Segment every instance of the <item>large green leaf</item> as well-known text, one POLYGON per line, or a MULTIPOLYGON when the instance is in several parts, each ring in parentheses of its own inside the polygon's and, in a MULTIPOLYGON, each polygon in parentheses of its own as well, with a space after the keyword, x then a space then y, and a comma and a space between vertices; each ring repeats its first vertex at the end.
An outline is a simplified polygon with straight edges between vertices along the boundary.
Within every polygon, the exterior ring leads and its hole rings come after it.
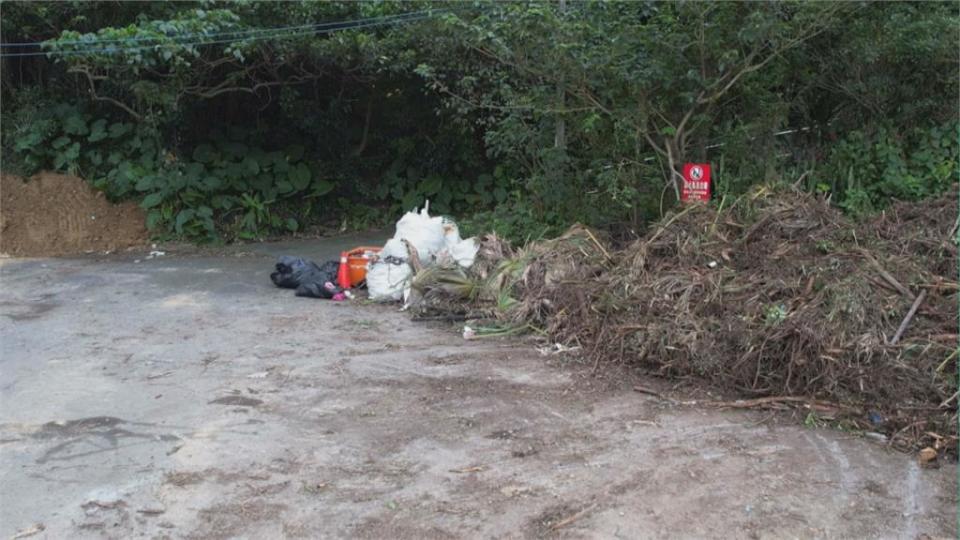
POLYGON ((222 184, 221 180, 215 176, 207 176, 201 184, 201 188, 205 191, 210 192, 214 191, 220 188, 222 184))
POLYGON ((80 135, 84 135, 89 132, 87 124, 83 117, 78 114, 74 114, 65 118, 63 122, 63 131, 69 134, 80 135))
POLYGON ((426 178, 420 183, 419 190, 427 196, 432 196, 437 194, 443 186, 443 179, 438 175, 431 175, 426 178))
POLYGON ((301 191, 307 188, 310 183, 311 173, 306 164, 301 163, 289 170, 288 174, 288 178, 294 190, 301 191))
POLYGON ((164 198, 162 193, 158 192, 148 194, 141 203, 140 207, 147 209, 152 208, 158 205, 162 202, 164 198))
POLYGON ((151 209, 148 213, 146 219, 146 225, 148 229, 153 230, 159 223, 162 219, 162 213, 157 209, 151 209))
POLYGON ((331 192, 335 188, 335 184, 331 182, 324 180, 316 180, 312 186, 311 195, 317 197, 325 195, 331 192))
POLYGON ((176 219, 175 224, 175 229, 178 234, 183 234, 183 226, 193 218, 196 210, 190 209, 184 209, 179 212, 176 219))
POLYGON ((125 123, 112 123, 109 129, 109 138, 118 138, 123 136, 128 133, 132 130, 132 125, 125 123))
POLYGON ((260 171, 260 167, 258 162, 254 158, 250 157, 245 157, 241 163, 241 168, 245 176, 252 176, 257 175, 260 171))
POLYGON ((213 147, 207 144, 200 144, 194 150, 193 155, 193 159, 202 163, 211 163, 217 156, 217 154, 213 147))
POLYGON ((69 144, 71 141, 70 137, 62 136, 57 138, 51 142, 51 146, 55 149, 60 149, 64 147, 69 144))
POLYGON ((138 180, 134 188, 138 191, 149 191, 153 189, 156 185, 156 177, 153 175, 146 175, 138 180))
POLYGON ((107 138, 108 134, 107 130, 105 128, 106 124, 106 120, 100 119, 93 123, 90 127, 90 133, 88 137, 88 142, 97 142, 106 138, 107 138))

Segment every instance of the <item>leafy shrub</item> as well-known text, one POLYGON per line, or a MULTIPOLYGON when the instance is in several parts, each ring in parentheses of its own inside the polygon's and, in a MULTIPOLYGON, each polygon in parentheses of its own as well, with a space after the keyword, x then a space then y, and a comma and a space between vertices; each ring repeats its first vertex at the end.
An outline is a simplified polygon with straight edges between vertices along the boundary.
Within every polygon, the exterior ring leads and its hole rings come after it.
POLYGON ((336 185, 324 178, 318 165, 304 159, 304 147, 294 145, 279 151, 267 151, 228 139, 221 139, 195 147, 186 161, 162 147, 158 131, 147 126, 98 118, 71 105, 60 103, 17 130, 14 150, 20 157, 27 175, 47 167, 91 179, 94 185, 113 199, 138 198, 147 212, 147 227, 161 235, 174 235, 200 240, 214 240, 223 232, 228 236, 249 239, 279 231, 297 232, 302 222, 294 215, 283 216, 273 210, 284 202, 295 200, 302 220, 314 209, 313 203, 332 191, 336 185))
POLYGON ((830 147, 824 167, 816 174, 815 182, 827 186, 837 196, 839 205, 854 215, 861 215, 883 207, 889 200, 917 200, 941 193, 957 180, 957 161, 960 148, 958 137, 960 126, 956 121, 942 125, 899 130, 889 126, 882 126, 871 131, 859 130, 851 132, 830 147))

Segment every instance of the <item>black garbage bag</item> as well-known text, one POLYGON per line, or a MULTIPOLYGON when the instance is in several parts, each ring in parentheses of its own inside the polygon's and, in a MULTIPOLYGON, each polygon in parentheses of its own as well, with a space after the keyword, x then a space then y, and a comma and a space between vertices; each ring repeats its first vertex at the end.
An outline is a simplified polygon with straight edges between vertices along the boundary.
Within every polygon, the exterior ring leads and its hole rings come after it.
POLYGON ((296 289, 296 295, 301 296, 330 299, 343 291, 336 285, 339 261, 328 261, 319 266, 313 262, 299 257, 287 256, 281 256, 275 266, 275 271, 270 276, 273 283, 278 287, 296 289))
POLYGON ((343 299, 342 290, 332 282, 328 281, 322 284, 314 283, 305 283, 300 285, 295 291, 295 295, 301 297, 307 297, 327 299, 335 299, 339 300, 343 299))

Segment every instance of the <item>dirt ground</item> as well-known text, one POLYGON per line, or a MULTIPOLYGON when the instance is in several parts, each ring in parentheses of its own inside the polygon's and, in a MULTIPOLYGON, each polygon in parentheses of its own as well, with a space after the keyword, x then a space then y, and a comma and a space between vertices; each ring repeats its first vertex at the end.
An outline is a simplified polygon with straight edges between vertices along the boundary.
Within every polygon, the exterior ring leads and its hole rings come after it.
POLYGON ((26 181, 14 175, 0 175, 0 253, 18 256, 49 256, 95 252, 111 251, 144 244, 147 238, 144 212, 134 203, 115 205, 106 200, 102 193, 95 190, 85 181, 77 177, 43 172, 26 181))
POLYGON ((590 378, 590 366, 564 355, 543 356, 523 341, 465 341, 449 328, 415 323, 394 307, 300 299, 268 282, 273 256, 287 252, 325 261, 347 245, 362 245, 374 238, 345 238, 334 241, 266 244, 213 254, 169 254, 149 260, 130 254, 68 259, 0 259, 0 538, 29 533, 31 538, 637 538, 899 538, 956 537, 957 469, 952 463, 931 470, 875 441, 832 429, 813 429, 759 412, 722 411, 668 402, 630 390, 638 381, 629 377, 590 378))

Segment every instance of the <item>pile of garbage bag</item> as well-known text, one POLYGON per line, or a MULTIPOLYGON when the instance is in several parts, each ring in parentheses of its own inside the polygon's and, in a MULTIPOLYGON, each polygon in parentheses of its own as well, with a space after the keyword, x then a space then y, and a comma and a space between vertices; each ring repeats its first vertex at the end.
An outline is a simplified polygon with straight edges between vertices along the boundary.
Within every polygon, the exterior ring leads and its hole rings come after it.
POLYGON ((405 304, 409 300, 412 280, 416 272, 437 265, 455 265, 465 269, 473 265, 480 246, 475 238, 462 239, 457 224, 446 218, 429 215, 429 200, 422 209, 408 212, 397 222, 394 236, 388 240, 377 257, 369 263, 366 278, 369 298, 378 301, 396 301, 403 300, 405 304))
MULTIPOLYGON (((414 274, 433 267, 468 269, 473 265, 480 246, 475 238, 462 239, 457 224, 448 218, 429 215, 429 200, 422 209, 408 212, 397 222, 395 234, 378 253, 365 253, 363 258, 368 258, 365 281, 370 299, 377 301, 409 301, 414 274)), ((350 298, 350 280, 341 279, 346 261, 329 261, 320 265, 299 257, 283 256, 278 259, 270 278, 277 287, 295 289, 297 296, 339 300, 350 298)))

